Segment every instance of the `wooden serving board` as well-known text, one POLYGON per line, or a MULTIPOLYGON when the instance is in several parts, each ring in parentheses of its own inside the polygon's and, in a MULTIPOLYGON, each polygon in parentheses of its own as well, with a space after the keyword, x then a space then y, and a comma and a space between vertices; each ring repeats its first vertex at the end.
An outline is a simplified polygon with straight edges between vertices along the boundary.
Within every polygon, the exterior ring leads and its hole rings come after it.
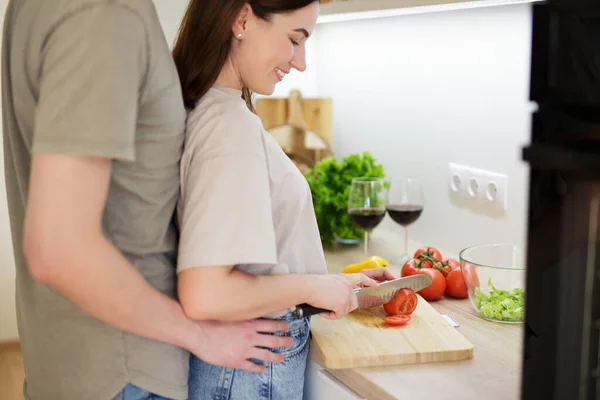
POLYGON ((328 320, 318 315, 311 317, 311 327, 312 337, 310 357, 327 369, 340 369, 364 367, 455 361, 473 358, 473 345, 435 310, 428 302, 419 295, 418 305, 409 323, 403 326, 388 326, 382 319, 387 315, 381 306, 369 310, 355 311, 340 320, 328 320))

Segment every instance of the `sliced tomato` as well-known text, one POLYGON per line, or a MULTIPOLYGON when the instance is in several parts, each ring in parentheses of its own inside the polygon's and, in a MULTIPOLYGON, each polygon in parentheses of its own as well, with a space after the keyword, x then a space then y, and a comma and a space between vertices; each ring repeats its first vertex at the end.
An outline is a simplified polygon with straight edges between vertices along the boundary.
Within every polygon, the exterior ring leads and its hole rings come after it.
POLYGON ((450 272, 446 278, 446 290, 448 294, 452 297, 459 298, 466 298, 468 295, 466 286, 463 275, 460 269, 455 269, 450 272))
POLYGON ((391 301, 383 305, 384 310, 390 315, 409 315, 413 313, 417 306, 418 302, 418 298, 416 294, 412 289, 404 288, 397 292, 397 293, 391 301))
POLYGON ((404 264, 401 270, 401 277, 404 277, 414 275, 418 272, 419 268, 416 267, 416 264, 417 260, 413 259, 411 259, 404 264))
POLYGON ((410 321, 411 317, 410 315, 396 315, 392 316, 384 317, 383 320, 389 325, 393 326, 397 326, 404 325, 410 321))

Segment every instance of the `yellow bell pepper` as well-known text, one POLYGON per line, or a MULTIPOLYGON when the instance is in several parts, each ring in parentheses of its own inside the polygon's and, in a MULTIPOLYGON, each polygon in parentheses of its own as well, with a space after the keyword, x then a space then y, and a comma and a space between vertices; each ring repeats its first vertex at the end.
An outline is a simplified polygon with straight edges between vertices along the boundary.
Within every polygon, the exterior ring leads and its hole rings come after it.
POLYGON ((342 273, 357 273, 363 270, 389 266, 389 264, 386 260, 381 257, 377 256, 371 256, 357 263, 350 264, 343 268, 342 273))

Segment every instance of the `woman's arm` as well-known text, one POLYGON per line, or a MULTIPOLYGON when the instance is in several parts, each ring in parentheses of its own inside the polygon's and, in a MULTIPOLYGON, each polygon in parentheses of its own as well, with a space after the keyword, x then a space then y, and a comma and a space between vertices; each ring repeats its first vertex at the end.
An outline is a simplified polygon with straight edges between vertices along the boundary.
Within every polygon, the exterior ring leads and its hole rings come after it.
POLYGON ((203 267, 184 270, 179 275, 179 298, 185 313, 189 318, 197 320, 243 320, 252 319, 290 308, 302 303, 308 303, 318 307, 329 309, 340 317, 355 308, 356 299, 352 292, 352 286, 349 280, 340 275, 308 275, 296 274, 274 275, 254 275, 229 266, 225 267, 203 267))
POLYGON ((293 274, 289 275, 253 275, 227 265, 226 267, 203 267, 184 270, 179 275, 179 297, 185 313, 190 318, 197 320, 242 320, 251 319, 292 307, 300 303, 308 302, 314 293, 316 280, 314 276, 293 274))
MULTIPOLYGON (((332 309, 340 316, 354 309, 355 305, 349 305, 354 296, 349 290, 355 287, 378 285, 378 281, 364 274, 312 275, 289 274, 283 275, 254 275, 229 267, 208 267, 188 269, 179 274, 179 296, 184 311, 188 317, 197 320, 240 320, 251 319, 279 311, 292 308, 298 304, 307 303, 326 309, 332 309), (344 311, 344 307, 350 308, 344 311)), ((383 280, 394 278, 388 271, 382 271, 374 277, 383 280)))

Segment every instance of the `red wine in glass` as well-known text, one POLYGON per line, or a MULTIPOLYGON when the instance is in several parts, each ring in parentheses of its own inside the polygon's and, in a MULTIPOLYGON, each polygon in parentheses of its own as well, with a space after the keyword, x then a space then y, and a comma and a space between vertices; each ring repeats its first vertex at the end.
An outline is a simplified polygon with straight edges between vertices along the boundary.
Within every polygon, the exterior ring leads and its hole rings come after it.
POLYGON ((348 205, 348 215, 355 225, 364 231, 364 251, 367 256, 368 250, 369 233, 383 221, 386 212, 386 208, 388 191, 388 182, 385 178, 363 177, 357 177, 352 180, 349 190, 348 205))
POLYGON ((370 231, 379 225, 385 216, 385 209, 371 208, 355 208, 349 210, 349 215, 354 224, 366 231, 370 231))
POLYGON ((400 225, 404 227, 409 225, 416 221, 419 218, 423 211, 423 206, 419 205, 407 204, 388 204, 387 207, 387 211, 393 221, 400 225))
POLYGON ((416 222, 423 212, 424 206, 424 194, 421 185, 417 179, 409 177, 401 179, 391 182, 389 194, 389 202, 386 207, 388 213, 394 222, 398 224, 404 228, 404 253, 399 262, 401 266, 410 258, 408 253, 408 226, 416 222))

